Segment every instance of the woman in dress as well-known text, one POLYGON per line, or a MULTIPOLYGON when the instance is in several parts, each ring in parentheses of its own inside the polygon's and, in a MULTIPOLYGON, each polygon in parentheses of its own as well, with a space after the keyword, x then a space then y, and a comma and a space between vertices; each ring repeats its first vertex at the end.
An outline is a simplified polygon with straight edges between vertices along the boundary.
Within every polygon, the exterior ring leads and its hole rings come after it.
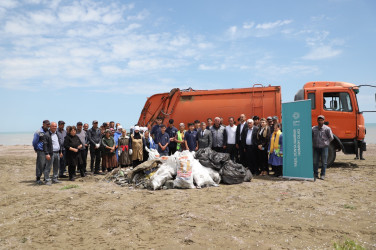
MULTIPOLYGON (((76 168, 82 161, 82 160, 78 151, 82 148, 82 144, 79 138, 76 134, 77 130, 75 126, 74 126, 69 127, 69 128, 67 136, 65 138, 64 143, 64 147, 66 151, 66 163, 68 166, 69 179, 70 181, 74 181, 75 172, 76 168)), ((84 177, 84 173, 81 172, 81 176, 84 177)))
POLYGON ((122 167, 126 167, 130 165, 131 165, 131 163, 129 155, 129 136, 126 135, 126 130, 124 129, 123 128, 122 133, 118 140, 118 144, 119 160, 119 165, 122 167))
POLYGON ((133 133, 130 137, 129 144, 129 153, 131 156, 132 164, 134 168, 143 162, 143 153, 145 145, 146 145, 145 140, 143 135, 141 135, 139 126, 135 126, 134 129, 134 135, 133 133))
POLYGON ((265 118, 260 119, 260 126, 257 132, 257 152, 258 166, 260 169, 262 177, 269 174, 268 157, 268 149, 270 138, 270 129, 265 118))
POLYGON ((281 124, 280 123, 276 123, 275 125, 274 123, 274 131, 272 135, 270 140, 269 155, 269 164, 273 166, 272 167, 274 170, 274 177, 278 177, 283 175, 283 142, 282 144, 283 138, 282 133, 280 129, 281 128, 281 124))
POLYGON ((102 139, 103 153, 102 151, 103 155, 102 161, 103 160, 102 166, 107 169, 108 172, 113 171, 111 170, 117 167, 117 162, 115 152, 115 143, 114 139, 111 135, 111 133, 112 133, 110 129, 108 129, 105 131, 105 135, 102 139))

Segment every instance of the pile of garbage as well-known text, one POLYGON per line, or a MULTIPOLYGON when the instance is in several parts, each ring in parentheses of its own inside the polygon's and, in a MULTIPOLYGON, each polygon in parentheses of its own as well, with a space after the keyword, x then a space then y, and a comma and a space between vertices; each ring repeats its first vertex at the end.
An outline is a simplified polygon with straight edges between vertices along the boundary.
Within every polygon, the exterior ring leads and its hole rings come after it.
POLYGON ((124 170, 119 168, 114 170, 104 178, 114 182, 122 186, 132 186, 136 188, 145 188, 153 190, 163 189, 180 188, 186 189, 191 188, 214 187, 218 187, 219 183, 230 184, 237 184, 251 181, 252 177, 251 172, 240 164, 234 162, 230 159, 230 155, 226 153, 219 153, 209 148, 205 148, 194 152, 185 151, 181 152, 177 152, 171 156, 160 156, 157 150, 149 149, 149 157, 148 161, 144 162, 133 169, 129 168, 124 170))

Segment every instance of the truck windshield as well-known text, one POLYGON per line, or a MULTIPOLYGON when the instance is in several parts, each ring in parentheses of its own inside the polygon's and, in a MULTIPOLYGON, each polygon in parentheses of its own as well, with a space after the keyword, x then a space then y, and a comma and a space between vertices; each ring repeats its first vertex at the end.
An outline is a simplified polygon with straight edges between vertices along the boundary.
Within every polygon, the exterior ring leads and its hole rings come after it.
POLYGON ((324 109, 328 111, 353 112, 353 109, 350 96, 347 92, 326 92, 328 93, 324 93, 324 109))

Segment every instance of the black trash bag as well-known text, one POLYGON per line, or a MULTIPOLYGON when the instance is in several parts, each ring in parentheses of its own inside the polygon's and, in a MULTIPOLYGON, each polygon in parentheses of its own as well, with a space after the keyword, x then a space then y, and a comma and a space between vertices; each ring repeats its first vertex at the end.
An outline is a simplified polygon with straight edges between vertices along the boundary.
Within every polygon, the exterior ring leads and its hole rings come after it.
POLYGON ((207 160, 211 157, 210 156, 214 151, 210 148, 202 148, 198 150, 195 154, 195 158, 199 160, 207 160))
POLYGON ((244 182, 250 182, 253 177, 253 176, 250 170, 248 169, 246 169, 246 174, 244 180, 244 182))
POLYGON ((229 161, 223 165, 220 171, 222 182, 226 184, 238 184, 243 183, 246 175, 246 169, 241 164, 237 164, 231 160, 229 161))
POLYGON ((220 153, 213 151, 213 152, 210 156, 210 161, 216 165, 221 165, 221 166, 226 163, 230 160, 230 154, 228 153, 220 153))
POLYGON ((218 166, 212 163, 209 159, 205 160, 203 160, 199 159, 199 163, 200 162, 202 166, 209 168, 211 168, 217 171, 221 168, 221 165, 218 166))

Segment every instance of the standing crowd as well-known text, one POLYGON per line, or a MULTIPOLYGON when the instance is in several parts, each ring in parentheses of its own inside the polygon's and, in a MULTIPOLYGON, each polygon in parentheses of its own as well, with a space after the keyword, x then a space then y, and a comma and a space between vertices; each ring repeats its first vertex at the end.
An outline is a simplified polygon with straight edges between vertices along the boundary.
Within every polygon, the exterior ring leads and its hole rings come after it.
MULTIPOLYGON (((97 119, 93 121, 90 129, 88 123, 77 122, 76 126, 65 126, 65 122, 60 120, 57 124, 44 119, 42 127, 35 132, 32 144, 37 155, 36 166, 36 178, 37 184, 43 184, 41 178, 43 173, 45 184, 60 183, 59 178, 67 178, 71 181, 75 180, 76 172, 83 178, 87 173, 87 157, 90 152, 90 171, 94 174, 103 174, 119 166, 121 167, 136 166, 147 160, 150 149, 156 149, 161 156, 167 156, 183 150, 196 151, 203 148, 210 148, 217 152, 228 153, 233 161, 240 163, 251 171, 253 175, 269 175, 271 170, 276 177, 282 176, 283 154, 283 142, 282 128, 277 116, 264 118, 254 116, 247 120, 245 114, 241 114, 236 123, 234 117, 229 117, 227 127, 223 123, 223 118, 215 117, 213 121, 210 117, 205 121, 196 120, 192 123, 188 123, 186 128, 184 123, 180 123, 177 129, 174 125, 174 120, 170 119, 167 126, 162 123, 162 118, 158 117, 150 132, 146 127, 132 126, 129 136, 119 123, 105 122, 99 127, 97 119), (52 180, 50 177, 51 167, 53 171, 52 180)), ((318 161, 321 156, 323 166, 320 177, 324 180, 329 142, 334 139, 330 128, 324 124, 324 116, 318 116, 318 126, 313 127, 314 170, 315 178, 318 178, 318 161)))

